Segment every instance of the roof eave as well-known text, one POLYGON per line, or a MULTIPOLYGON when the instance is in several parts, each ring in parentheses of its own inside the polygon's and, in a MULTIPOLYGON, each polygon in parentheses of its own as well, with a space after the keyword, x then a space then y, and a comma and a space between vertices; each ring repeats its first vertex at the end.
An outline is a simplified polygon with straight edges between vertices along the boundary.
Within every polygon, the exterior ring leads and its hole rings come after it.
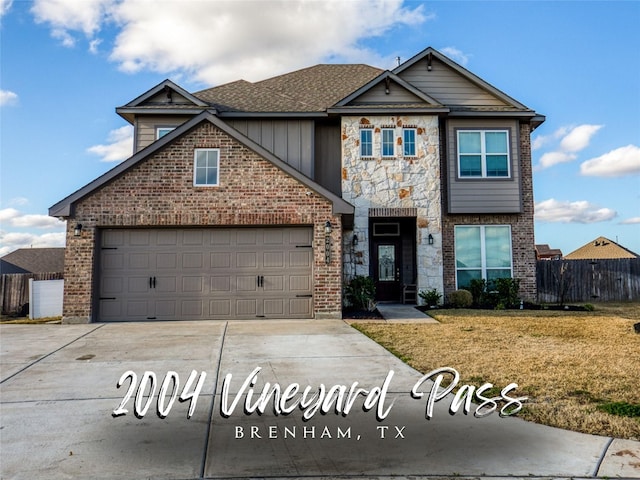
POLYGON ((414 108, 408 107, 378 107, 374 105, 366 106, 332 107, 327 110, 328 113, 335 114, 400 114, 442 114, 449 113, 450 109, 446 107, 423 107, 414 108))

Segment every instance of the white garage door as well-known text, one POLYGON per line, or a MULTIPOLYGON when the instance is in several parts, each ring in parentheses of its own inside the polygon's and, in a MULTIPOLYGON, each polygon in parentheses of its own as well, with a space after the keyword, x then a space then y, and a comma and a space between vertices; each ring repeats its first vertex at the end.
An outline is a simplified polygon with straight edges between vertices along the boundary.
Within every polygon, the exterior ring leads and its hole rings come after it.
POLYGON ((313 232, 311 227, 290 227, 274 228, 259 228, 155 229, 106 229, 101 231, 99 270, 99 320, 104 321, 228 319, 285 318, 312 318, 312 299, 313 232))

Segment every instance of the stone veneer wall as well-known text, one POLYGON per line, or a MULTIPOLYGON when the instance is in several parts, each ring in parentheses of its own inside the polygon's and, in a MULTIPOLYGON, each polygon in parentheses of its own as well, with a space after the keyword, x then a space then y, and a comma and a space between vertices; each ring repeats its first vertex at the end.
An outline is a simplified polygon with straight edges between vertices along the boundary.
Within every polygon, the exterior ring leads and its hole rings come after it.
POLYGON ((93 296, 98 294, 95 265, 97 246, 96 230, 102 227, 222 226, 277 225, 312 225, 314 229, 314 309, 316 318, 341 318, 342 282, 341 219, 333 215, 331 202, 320 196, 208 122, 204 122, 76 204, 74 216, 67 221, 67 244, 65 262, 64 318, 66 323, 88 322, 95 318, 93 296), (193 187, 193 157, 195 148, 220 148, 219 187, 193 187), (326 221, 333 223, 331 264, 325 264, 324 245, 324 229, 326 221), (82 235, 76 238, 72 232, 77 223, 83 224, 82 235))
POLYGON ((455 262, 454 225, 511 225, 513 273, 514 278, 520 279, 520 294, 523 299, 535 301, 537 296, 535 247, 534 232, 534 206, 532 176, 530 136, 530 128, 529 124, 521 123, 519 133, 520 151, 522 212, 518 214, 492 214, 444 215, 442 232, 444 264, 444 288, 445 296, 456 289, 455 278, 455 262))
POLYGON ((419 289, 436 289, 443 293, 443 269, 441 231, 441 189, 438 117, 434 116, 366 116, 366 117, 342 117, 342 186, 343 198, 355 206, 354 229, 352 235, 345 235, 343 249, 345 253, 344 270, 347 279, 355 275, 369 275, 369 208, 417 208, 416 238, 417 256, 417 283, 419 289), (381 128, 395 128, 395 158, 381 158, 381 128), (402 128, 417 128, 416 157, 403 157, 402 128), (373 158, 360 158, 359 141, 362 127, 373 128, 373 158), (354 249, 351 244, 353 234, 357 235, 359 243, 354 249), (427 238, 429 234, 434 236, 434 245, 428 245, 427 238))

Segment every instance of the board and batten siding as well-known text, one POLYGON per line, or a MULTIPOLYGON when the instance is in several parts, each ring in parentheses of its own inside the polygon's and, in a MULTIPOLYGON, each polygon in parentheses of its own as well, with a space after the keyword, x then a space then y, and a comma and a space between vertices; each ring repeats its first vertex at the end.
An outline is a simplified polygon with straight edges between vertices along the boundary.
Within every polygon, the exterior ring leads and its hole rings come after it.
POLYGON ((341 171, 342 167, 341 150, 341 132, 339 124, 329 124, 317 123, 315 126, 315 148, 314 171, 314 181, 318 183, 336 195, 342 196, 342 180, 341 171))
POLYGON ((502 106, 506 105, 503 101, 462 76, 450 67, 434 58, 432 62, 432 68, 428 71, 426 61, 417 62, 399 74, 401 78, 445 105, 486 106, 502 106))
POLYGON ((516 120, 457 119, 456 119, 448 119, 446 129, 446 134, 448 197, 448 213, 456 214, 471 213, 518 213, 522 212, 519 142, 519 126, 516 120), (509 134, 510 162, 510 178, 481 178, 477 179, 463 178, 458 178, 457 152, 457 130, 474 129, 508 130, 509 134))
POLYGON ((282 160, 310 178, 314 178, 314 164, 313 160, 314 148, 314 123, 310 120, 230 120, 226 122, 234 128, 282 160))
POLYGON ((159 127, 177 127, 191 118, 191 116, 161 115, 140 115, 136 117, 135 123, 134 154, 156 141, 156 129, 159 127))
POLYGON ((424 103, 424 100, 418 97, 401 86, 394 82, 391 82, 389 89, 389 93, 386 93, 386 88, 385 84, 381 82, 352 101, 351 104, 359 105, 362 104, 390 104, 397 103, 401 104, 406 103, 424 103))

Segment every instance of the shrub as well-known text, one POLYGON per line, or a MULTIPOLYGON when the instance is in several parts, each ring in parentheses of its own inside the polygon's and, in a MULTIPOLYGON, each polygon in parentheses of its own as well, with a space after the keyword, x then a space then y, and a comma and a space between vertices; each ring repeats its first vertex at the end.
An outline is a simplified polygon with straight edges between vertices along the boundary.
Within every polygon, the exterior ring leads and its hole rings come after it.
POLYGON ((429 291, 422 290, 419 292, 419 296, 428 307, 437 306, 440 302, 442 296, 435 288, 429 291))
POLYGON ((519 279, 511 278, 498 278, 494 280, 497 304, 496 305, 497 308, 512 308, 519 304, 519 279))
POLYGON ((478 307, 482 306, 485 302, 487 283, 485 279, 472 279, 469 284, 468 289, 472 295, 473 305, 478 307))
POLYGON ((448 299, 450 304, 453 308, 469 308, 473 303, 473 299, 472 294, 467 290, 461 289, 453 292, 448 295, 448 299))
POLYGON ((345 287, 345 296, 350 305, 357 309, 371 311, 375 309, 375 305, 374 301, 375 297, 375 285, 372 278, 363 276, 355 276, 345 287))

